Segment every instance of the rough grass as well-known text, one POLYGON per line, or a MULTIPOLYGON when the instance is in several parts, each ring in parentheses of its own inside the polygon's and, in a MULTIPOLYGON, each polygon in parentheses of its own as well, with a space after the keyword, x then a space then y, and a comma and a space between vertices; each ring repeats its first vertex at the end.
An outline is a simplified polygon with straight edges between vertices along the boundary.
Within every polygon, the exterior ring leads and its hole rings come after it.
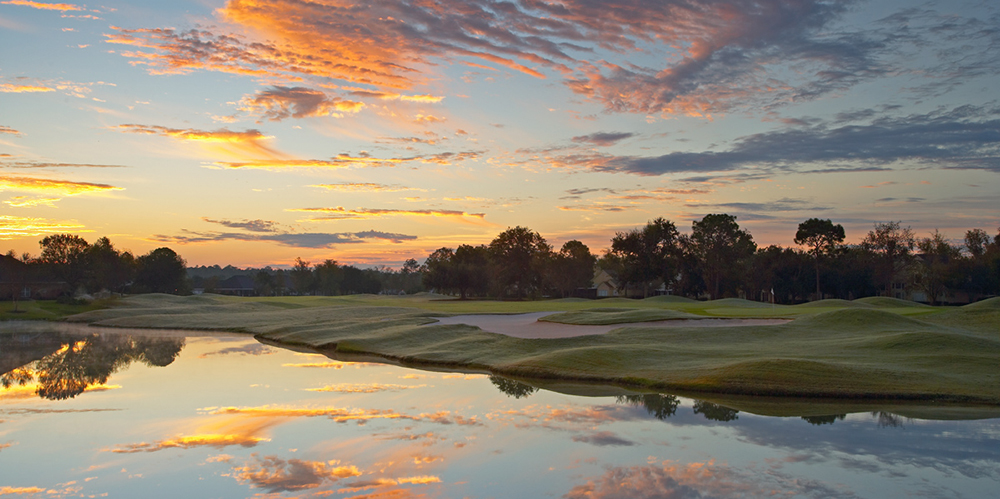
POLYGON ((213 296, 185 297, 147 295, 124 300, 121 306, 77 315, 71 320, 104 326, 224 330, 251 333, 270 341, 325 350, 334 355, 371 355, 410 365, 478 370, 529 379, 611 384, 652 390, 762 396, 940 401, 1000 405, 1000 308, 989 304, 947 309, 877 304, 864 305, 825 303, 816 306, 774 307, 738 300, 719 300, 714 302, 629 300, 518 302, 459 301, 420 296, 406 298, 365 296, 246 299, 213 296), (711 317, 746 316, 799 317, 786 325, 688 328, 623 327, 608 334, 556 339, 521 339, 490 333, 468 325, 434 325, 432 317, 457 313, 513 313, 545 310, 565 312, 555 317, 569 323, 623 323, 690 316, 711 317), (917 309, 921 314, 902 315, 917 309))
POLYGON ((22 300, 17 303, 18 312, 14 312, 14 303, 9 301, 0 302, 0 321, 17 320, 62 320, 69 316, 93 310, 97 310, 110 306, 116 302, 112 300, 99 300, 82 304, 62 304, 52 300, 22 300))

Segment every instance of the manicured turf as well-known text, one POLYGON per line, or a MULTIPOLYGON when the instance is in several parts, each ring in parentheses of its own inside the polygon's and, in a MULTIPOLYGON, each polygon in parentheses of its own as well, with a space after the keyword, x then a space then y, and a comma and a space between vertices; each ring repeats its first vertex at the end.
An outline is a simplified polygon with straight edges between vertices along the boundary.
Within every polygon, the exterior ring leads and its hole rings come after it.
POLYGON ((818 303, 812 306, 775 306, 733 299, 708 302, 663 299, 578 301, 506 302, 444 300, 437 296, 391 297, 359 296, 240 299, 214 296, 181 297, 145 294, 124 300, 120 306, 81 314, 70 319, 104 326, 225 330, 252 333, 267 340, 349 354, 370 354, 408 364, 483 370, 521 378, 608 383, 655 390, 746 395, 941 401, 1000 405, 1000 299, 949 309, 903 304, 889 299, 818 303), (568 312, 555 318, 568 323, 621 323, 625 326, 605 335, 539 340, 511 338, 464 325, 429 325, 435 316, 463 313, 515 313, 547 310, 568 312), (685 328, 627 327, 628 321, 689 317, 787 317, 796 319, 783 325, 685 328))
POLYGON ((97 300, 89 303, 73 304, 64 304, 51 300, 28 300, 17 302, 17 312, 15 312, 15 303, 8 301, 0 302, 0 321, 15 320, 61 320, 69 316, 110 306, 115 302, 111 300, 97 300))

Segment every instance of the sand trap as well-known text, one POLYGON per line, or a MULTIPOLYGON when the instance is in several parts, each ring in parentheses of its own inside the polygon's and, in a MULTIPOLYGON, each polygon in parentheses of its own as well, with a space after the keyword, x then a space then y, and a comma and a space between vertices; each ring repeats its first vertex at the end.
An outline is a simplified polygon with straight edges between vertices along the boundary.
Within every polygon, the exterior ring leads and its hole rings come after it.
POLYGON ((695 319, 670 320, 604 325, 573 325, 538 321, 539 318, 559 312, 539 312, 534 313, 507 315, 463 315, 441 318, 436 324, 463 324, 476 326, 486 331, 521 338, 535 339, 544 338, 560 338, 600 334, 623 327, 725 327, 755 325, 774 325, 790 322, 785 319, 695 319))

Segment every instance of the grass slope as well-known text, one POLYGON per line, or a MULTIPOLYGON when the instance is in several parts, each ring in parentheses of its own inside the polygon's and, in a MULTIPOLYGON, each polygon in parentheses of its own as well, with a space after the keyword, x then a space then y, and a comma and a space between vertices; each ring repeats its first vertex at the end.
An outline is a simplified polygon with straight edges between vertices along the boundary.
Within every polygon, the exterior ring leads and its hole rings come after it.
POLYGON ((621 300, 630 307, 609 308, 610 300, 591 302, 451 302, 429 298, 313 297, 270 299, 237 299, 213 296, 187 297, 147 295, 124 300, 121 307, 87 312, 71 320, 104 326, 222 330, 252 333, 272 342, 331 350, 343 354, 369 354, 407 364, 482 370, 522 378, 611 383, 646 389, 768 396, 872 398, 1000 404, 1000 307, 981 305, 944 310, 931 307, 864 306, 760 307, 743 301, 691 302, 660 302, 621 300), (430 325, 432 317, 459 312, 504 313, 535 311, 539 309, 572 312, 563 316, 578 323, 641 320, 685 316, 734 316, 741 309, 799 318, 783 325, 704 328, 623 327, 605 335, 539 340, 512 338, 465 325, 430 325), (922 315, 905 316, 900 311, 921 309, 922 315))

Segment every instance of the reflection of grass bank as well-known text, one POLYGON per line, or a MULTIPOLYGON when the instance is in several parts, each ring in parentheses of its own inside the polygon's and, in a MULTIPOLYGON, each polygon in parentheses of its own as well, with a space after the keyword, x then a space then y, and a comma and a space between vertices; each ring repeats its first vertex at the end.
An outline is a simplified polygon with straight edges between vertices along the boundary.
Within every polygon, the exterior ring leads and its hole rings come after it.
POLYGON ((525 378, 606 382, 654 389, 752 395, 902 399, 1000 404, 1000 299, 956 309, 913 307, 883 301, 835 303, 778 307, 740 300, 701 302, 678 300, 629 300, 521 302, 464 302, 438 301, 423 297, 401 298, 359 297, 331 298, 316 297, 242 300, 207 296, 182 298, 150 295, 126 299, 122 307, 78 315, 74 320, 109 326, 205 329, 249 332, 280 343, 332 349, 344 353, 368 353, 406 363, 479 369, 525 378), (625 323, 638 316, 695 314, 712 317, 798 317, 787 324, 767 326, 680 328, 648 328, 624 327, 605 335, 543 340, 526 340, 488 333, 466 325, 424 325, 443 313, 510 313, 560 309, 577 324, 617 316, 625 323))

